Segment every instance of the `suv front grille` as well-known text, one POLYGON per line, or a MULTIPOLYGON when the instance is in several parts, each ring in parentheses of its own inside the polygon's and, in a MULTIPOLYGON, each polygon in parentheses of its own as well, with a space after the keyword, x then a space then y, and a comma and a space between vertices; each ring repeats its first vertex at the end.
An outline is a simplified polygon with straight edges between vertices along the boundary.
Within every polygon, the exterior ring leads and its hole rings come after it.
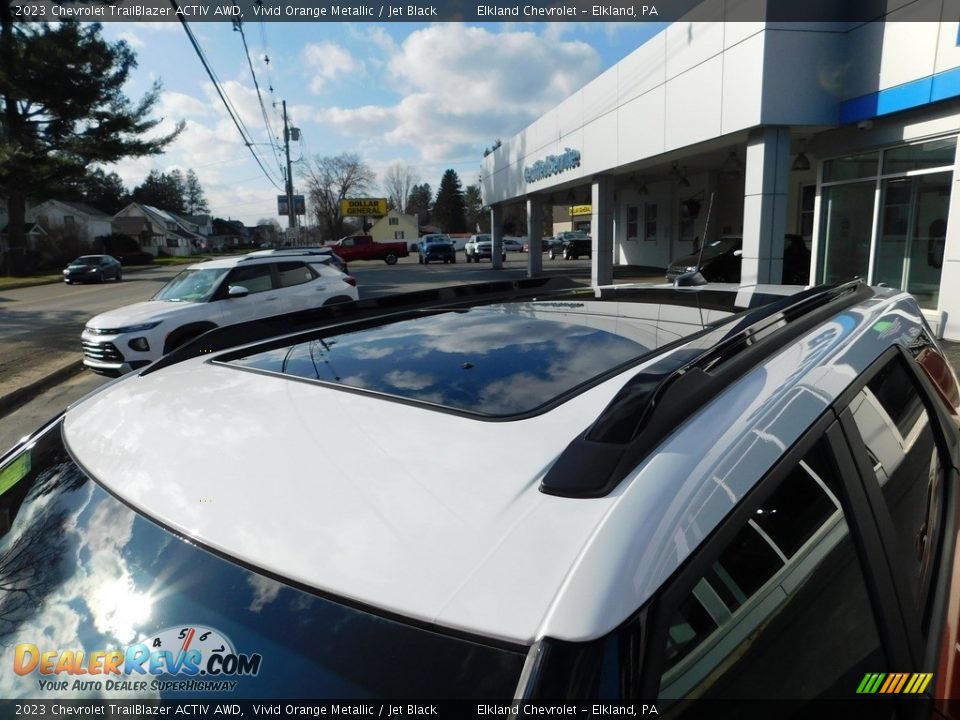
POLYGON ((83 340, 82 344, 84 356, 93 360, 104 362, 123 362, 124 358, 118 349, 111 343, 99 343, 83 340))

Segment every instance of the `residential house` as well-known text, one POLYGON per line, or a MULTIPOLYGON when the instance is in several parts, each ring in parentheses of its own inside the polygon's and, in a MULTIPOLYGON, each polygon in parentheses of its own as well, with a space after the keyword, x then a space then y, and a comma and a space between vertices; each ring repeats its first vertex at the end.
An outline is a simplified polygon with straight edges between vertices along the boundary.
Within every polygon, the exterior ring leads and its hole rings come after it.
POLYGON ((210 250, 225 251, 254 247, 255 243, 252 232, 239 221, 227 220, 215 217, 212 221, 212 233, 207 240, 210 250))
POLYGON ((107 236, 113 232, 112 221, 110 216, 85 203, 51 199, 35 205, 26 212, 26 219, 37 223, 53 238, 71 238, 74 242, 79 241, 80 249, 90 249, 96 238, 107 236))
POLYGON ((379 218, 370 228, 369 233, 377 242, 382 242, 406 240, 410 243, 417 243, 419 236, 417 220, 417 215, 407 215, 394 210, 389 210, 386 215, 379 218))
POLYGON ((189 222, 174 214, 151 206, 133 202, 117 213, 113 218, 116 231, 135 238, 139 241, 142 249, 154 256, 162 255, 188 256, 199 251, 203 239, 200 234, 198 224, 189 222))

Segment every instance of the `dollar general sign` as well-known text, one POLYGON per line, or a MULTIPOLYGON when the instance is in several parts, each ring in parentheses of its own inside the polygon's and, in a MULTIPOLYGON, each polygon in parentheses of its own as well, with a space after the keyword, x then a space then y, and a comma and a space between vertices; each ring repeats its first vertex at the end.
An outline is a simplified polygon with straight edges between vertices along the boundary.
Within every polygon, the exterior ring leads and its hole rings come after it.
POLYGON ((387 210, 387 203, 385 198, 349 198, 341 200, 341 215, 345 217, 348 216, 381 216, 386 214, 387 210))

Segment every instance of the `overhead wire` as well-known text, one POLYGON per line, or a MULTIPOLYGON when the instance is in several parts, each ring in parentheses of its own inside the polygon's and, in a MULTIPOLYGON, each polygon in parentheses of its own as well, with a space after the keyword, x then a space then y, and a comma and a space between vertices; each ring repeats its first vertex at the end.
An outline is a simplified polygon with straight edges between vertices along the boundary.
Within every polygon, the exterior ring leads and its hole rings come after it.
POLYGON ((284 165, 280 150, 275 141, 277 137, 270 122, 269 116, 264 103, 261 90, 252 61, 243 26, 242 20, 234 21, 234 29, 239 31, 244 49, 244 53, 247 60, 256 93, 267 133, 270 140, 271 147, 273 151, 275 160, 282 177, 284 165))
POLYGON ((216 91, 235 126, 240 134, 243 141, 265 176, 277 190, 283 190, 275 178, 267 169, 254 149, 249 133, 235 109, 230 102, 225 93, 218 78, 209 63, 202 49, 183 15, 179 13, 179 6, 175 0, 170 1, 196 53, 213 84, 216 91))

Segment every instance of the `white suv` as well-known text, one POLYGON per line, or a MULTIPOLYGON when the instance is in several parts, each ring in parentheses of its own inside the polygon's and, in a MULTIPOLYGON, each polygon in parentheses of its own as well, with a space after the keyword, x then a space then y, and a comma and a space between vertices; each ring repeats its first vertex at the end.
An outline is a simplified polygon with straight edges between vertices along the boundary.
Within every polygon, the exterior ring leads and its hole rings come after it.
POLYGON ((147 365, 164 354, 215 327, 341 302, 357 300, 356 280, 325 263, 327 258, 307 253, 266 256, 254 254, 192 265, 175 277, 149 301, 137 303, 97 315, 88 322, 81 336, 85 366, 100 374, 119 375, 147 365))

